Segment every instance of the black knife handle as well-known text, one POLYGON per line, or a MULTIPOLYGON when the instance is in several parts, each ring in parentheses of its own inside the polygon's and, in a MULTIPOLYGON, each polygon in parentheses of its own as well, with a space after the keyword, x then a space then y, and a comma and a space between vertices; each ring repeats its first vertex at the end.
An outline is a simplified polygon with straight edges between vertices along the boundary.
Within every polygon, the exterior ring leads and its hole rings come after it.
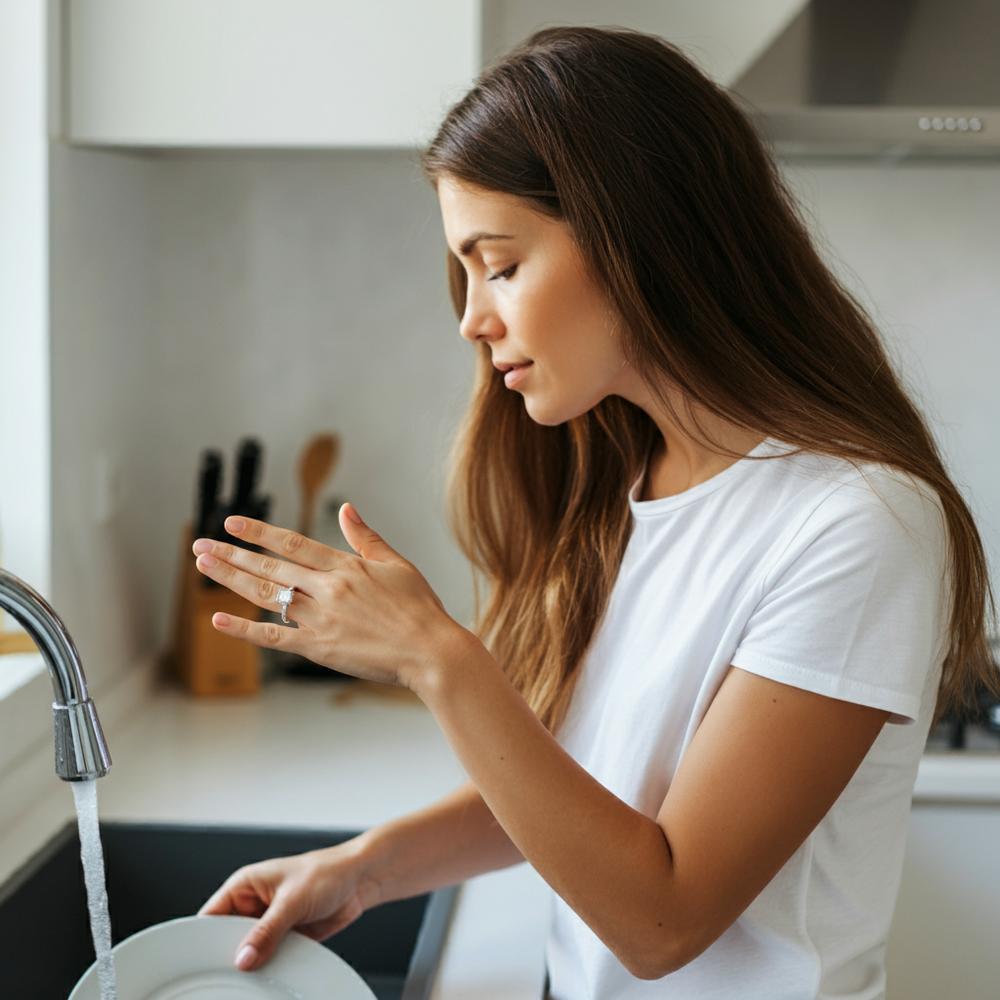
POLYGON ((237 465, 236 482, 234 495, 230 509, 231 513, 245 513, 252 517, 249 506, 256 485, 256 481, 260 465, 261 451, 260 443, 255 438, 246 438, 241 441, 236 458, 237 465))
POLYGON ((197 514, 194 528, 196 537, 204 537, 209 529, 213 513, 218 503, 222 474, 222 454, 215 449, 203 450, 201 468, 199 473, 197 514))

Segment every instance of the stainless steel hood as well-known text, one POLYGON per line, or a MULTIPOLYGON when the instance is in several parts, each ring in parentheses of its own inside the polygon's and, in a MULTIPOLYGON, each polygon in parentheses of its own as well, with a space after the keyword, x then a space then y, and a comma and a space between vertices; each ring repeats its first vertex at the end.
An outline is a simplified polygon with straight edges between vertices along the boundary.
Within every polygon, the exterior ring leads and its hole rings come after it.
POLYGON ((1000 0, 810 0, 728 89, 751 112, 779 155, 800 156, 953 157, 1000 158, 1000 0))

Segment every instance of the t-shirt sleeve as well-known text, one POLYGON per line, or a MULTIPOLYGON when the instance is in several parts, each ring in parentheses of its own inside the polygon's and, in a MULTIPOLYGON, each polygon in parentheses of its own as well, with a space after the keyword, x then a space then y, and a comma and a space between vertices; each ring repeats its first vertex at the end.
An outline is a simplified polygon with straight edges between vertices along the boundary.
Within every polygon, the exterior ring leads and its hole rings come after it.
POLYGON ((880 466, 834 488, 807 517, 763 574, 759 600, 747 622, 731 660, 733 665, 758 675, 824 695, 891 711, 889 722, 909 725, 918 719, 925 684, 944 654, 944 631, 948 600, 946 523, 935 492, 902 473, 880 466))

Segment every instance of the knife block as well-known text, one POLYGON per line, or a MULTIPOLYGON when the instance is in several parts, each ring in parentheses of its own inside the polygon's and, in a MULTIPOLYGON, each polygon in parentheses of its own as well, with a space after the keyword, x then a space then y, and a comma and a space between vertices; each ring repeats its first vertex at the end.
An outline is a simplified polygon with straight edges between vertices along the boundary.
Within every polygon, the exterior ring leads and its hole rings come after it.
POLYGON ((210 621, 214 612, 223 612, 254 621, 259 620, 261 611, 257 606, 221 585, 205 585, 207 578, 195 566, 193 525, 188 523, 182 532, 177 591, 175 601, 175 622, 173 646, 166 658, 166 666, 190 693, 199 696, 245 695, 258 693, 260 688, 260 648, 248 641, 232 637, 217 630, 210 621))

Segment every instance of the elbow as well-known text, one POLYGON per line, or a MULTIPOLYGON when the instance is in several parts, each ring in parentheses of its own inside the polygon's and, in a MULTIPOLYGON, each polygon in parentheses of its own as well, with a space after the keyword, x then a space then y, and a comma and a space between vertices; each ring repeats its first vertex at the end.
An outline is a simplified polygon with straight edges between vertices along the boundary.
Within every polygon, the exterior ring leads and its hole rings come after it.
POLYGON ((628 972, 636 978, 646 981, 655 981, 666 977, 684 966, 686 962, 682 961, 673 953, 664 954, 662 950, 640 956, 631 955, 628 962, 622 962, 628 972))
POLYGON ((657 877, 649 878, 649 884, 655 891, 641 894, 636 907, 630 914, 627 925, 618 927, 617 943, 628 942, 628 946, 615 949, 617 957, 629 974, 643 982, 663 979, 685 967, 706 949, 711 939, 706 935, 703 921, 697 919, 682 888, 678 885, 674 868, 674 855, 662 827, 654 824, 649 826, 655 845, 658 867, 657 877), (669 871, 662 875, 664 850, 669 863, 669 871))
POLYGON ((674 972, 677 968, 673 963, 660 961, 645 961, 641 963, 632 962, 626 965, 627 971, 635 978, 646 981, 654 981, 664 978, 674 972))
POLYGON ((652 981, 664 978, 684 967, 703 951, 704 947, 695 947, 693 942, 678 935, 665 938, 661 933, 656 941, 651 943, 642 954, 638 954, 633 950, 627 962, 622 959, 622 963, 630 974, 641 980, 652 981))
MULTIPOLYGON (((636 978, 645 981, 660 980, 681 969, 696 957, 703 949, 695 947, 696 932, 692 921, 680 914, 681 907, 677 892, 673 889, 666 898, 658 894, 656 899, 646 898, 642 914, 634 913, 627 936, 629 947, 617 955, 627 971, 636 978)), ((654 828, 661 846, 665 838, 661 828, 654 828)))

